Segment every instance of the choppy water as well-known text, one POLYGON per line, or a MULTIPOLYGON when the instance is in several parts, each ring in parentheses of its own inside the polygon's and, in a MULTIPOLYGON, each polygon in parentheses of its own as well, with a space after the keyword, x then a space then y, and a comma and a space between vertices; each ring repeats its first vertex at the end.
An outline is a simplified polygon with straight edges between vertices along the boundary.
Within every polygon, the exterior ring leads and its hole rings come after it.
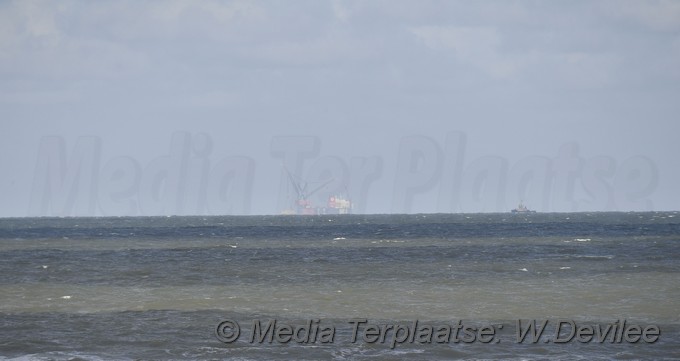
POLYGON ((680 359, 680 213, 491 214, 431 215, 193 217, 0 219, 0 359, 325 359, 342 360, 365 359, 680 359), (361 317, 375 323, 409 324, 414 320, 435 325, 452 324, 458 320, 474 325, 504 325, 492 343, 401 344, 392 349, 389 344, 350 341, 352 327, 347 321, 361 317), (659 326, 661 333, 656 343, 566 342, 516 342, 516 319, 556 322, 563 318, 580 324, 605 325, 624 318, 630 323, 659 326), (300 325, 313 318, 337 329, 333 344, 249 343, 247 339, 255 318, 300 325), (215 338, 216 325, 227 318, 241 323, 243 337, 228 345, 215 338))

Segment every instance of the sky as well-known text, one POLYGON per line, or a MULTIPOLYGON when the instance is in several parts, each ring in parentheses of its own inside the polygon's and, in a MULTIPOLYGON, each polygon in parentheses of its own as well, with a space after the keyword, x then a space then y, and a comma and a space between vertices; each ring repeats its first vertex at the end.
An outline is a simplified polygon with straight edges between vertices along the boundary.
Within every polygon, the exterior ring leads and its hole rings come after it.
POLYGON ((520 202, 541 212, 678 210, 680 206, 680 118, 680 1, 53 1, 0 1, 0 217, 251 214, 279 214, 295 201, 293 181, 306 189, 312 205, 322 207, 331 195, 351 199, 354 213, 507 212, 520 202))

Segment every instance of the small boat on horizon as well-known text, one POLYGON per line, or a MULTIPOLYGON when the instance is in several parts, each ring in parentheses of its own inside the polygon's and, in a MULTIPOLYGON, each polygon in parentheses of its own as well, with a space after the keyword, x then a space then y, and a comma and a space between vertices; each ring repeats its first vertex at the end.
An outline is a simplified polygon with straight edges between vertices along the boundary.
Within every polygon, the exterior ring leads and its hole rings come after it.
POLYGON ((517 208, 511 210, 512 213, 536 213, 536 211, 534 210, 530 210, 522 203, 524 202, 520 202, 517 208))

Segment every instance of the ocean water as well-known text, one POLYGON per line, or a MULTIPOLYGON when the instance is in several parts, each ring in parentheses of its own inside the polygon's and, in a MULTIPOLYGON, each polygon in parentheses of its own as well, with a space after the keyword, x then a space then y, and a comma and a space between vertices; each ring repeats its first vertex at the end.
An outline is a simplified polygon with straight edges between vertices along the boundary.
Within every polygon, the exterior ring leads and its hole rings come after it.
POLYGON ((538 359, 589 360, 680 359, 680 213, 645 213, 459 214, 303 216, 84 218, 42 218, 0 219, 0 359, 19 360, 233 359, 238 360, 283 359, 305 360, 482 359, 538 359), (306 342, 286 341, 286 324, 304 334, 332 330, 333 339, 306 342), (623 321, 649 331, 647 339, 633 338, 617 342, 616 327, 624 331, 623 321), (470 332, 436 340, 423 325, 440 331, 460 324, 470 332), (531 321, 547 324, 541 337, 517 339, 531 321), (216 329, 227 319, 240 325, 240 336, 232 342, 223 342, 234 328, 216 329), (572 325, 586 328, 580 342, 577 336, 567 340, 572 325), (376 325, 385 342, 373 341, 368 325, 376 325), (610 331, 605 338, 588 340, 589 333, 610 331), (480 329, 493 329, 493 336, 481 336, 480 329), (272 343, 265 327, 271 326, 272 343))

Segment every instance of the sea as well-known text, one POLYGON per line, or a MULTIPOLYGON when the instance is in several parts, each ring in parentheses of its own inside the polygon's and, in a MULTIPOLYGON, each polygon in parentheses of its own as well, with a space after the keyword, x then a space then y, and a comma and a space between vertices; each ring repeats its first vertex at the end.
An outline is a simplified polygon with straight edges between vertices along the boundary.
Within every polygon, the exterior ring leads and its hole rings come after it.
POLYGON ((360 215, 61 218, 0 218, 0 360, 510 360, 680 360, 680 216, 679 212, 594 213, 360 215))

